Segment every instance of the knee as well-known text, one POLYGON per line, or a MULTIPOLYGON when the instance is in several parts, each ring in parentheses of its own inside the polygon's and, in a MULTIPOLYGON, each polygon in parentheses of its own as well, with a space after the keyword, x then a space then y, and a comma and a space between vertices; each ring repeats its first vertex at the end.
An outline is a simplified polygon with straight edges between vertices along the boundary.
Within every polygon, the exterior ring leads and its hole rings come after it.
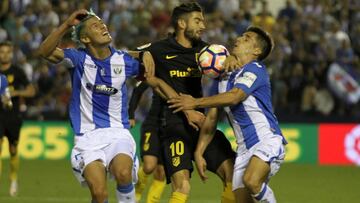
POLYGON ((105 186, 94 186, 92 189, 92 196, 93 200, 96 200, 96 202, 105 202, 106 198, 107 200, 108 194, 108 193, 105 186))
POLYGON ((260 179, 256 178, 256 176, 248 173, 244 173, 246 174, 243 177, 243 182, 246 188, 253 194, 255 194, 259 192, 261 188, 261 183, 260 179))
POLYGON ((189 180, 183 180, 181 181, 177 183, 176 182, 174 188, 176 192, 179 192, 185 194, 189 194, 190 192, 191 187, 190 184, 189 180))
POLYGON ((131 182, 132 178, 132 170, 129 168, 122 168, 115 172, 114 176, 117 181, 117 183, 121 185, 125 184, 129 184, 131 182))
POLYGON ((157 164, 156 163, 148 162, 144 162, 143 167, 143 171, 147 174, 151 174, 154 170, 157 164))

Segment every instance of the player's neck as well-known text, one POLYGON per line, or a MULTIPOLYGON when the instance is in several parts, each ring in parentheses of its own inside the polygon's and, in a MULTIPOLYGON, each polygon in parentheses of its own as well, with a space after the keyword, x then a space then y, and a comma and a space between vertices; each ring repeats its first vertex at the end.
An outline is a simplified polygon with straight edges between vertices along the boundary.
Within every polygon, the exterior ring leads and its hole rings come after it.
POLYGON ((249 63, 257 59, 255 58, 257 57, 253 57, 248 55, 239 55, 235 58, 237 58, 237 60, 239 60, 242 65, 248 64, 249 63))
POLYGON ((176 34, 175 38, 178 43, 182 46, 186 48, 192 48, 192 42, 188 39, 182 34, 176 34))
POLYGON ((0 69, 1 71, 5 71, 9 69, 11 67, 11 63, 7 63, 3 64, 0 64, 0 69))
POLYGON ((99 47, 89 46, 87 47, 90 53, 94 58, 102 60, 105 59, 111 55, 111 51, 109 47, 107 46, 103 47, 99 47))

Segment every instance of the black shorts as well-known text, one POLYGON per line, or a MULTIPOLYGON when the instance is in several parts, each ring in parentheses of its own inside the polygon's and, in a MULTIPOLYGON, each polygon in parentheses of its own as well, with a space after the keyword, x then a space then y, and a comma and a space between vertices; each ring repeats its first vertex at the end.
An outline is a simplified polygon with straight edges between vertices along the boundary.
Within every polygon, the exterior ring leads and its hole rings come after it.
POLYGON ((2 115, 0 117, 0 137, 2 140, 3 136, 6 136, 8 140, 11 145, 17 145, 19 140, 20 132, 22 124, 22 118, 20 114, 8 113, 10 114, 2 115))
MULTIPOLYGON (((190 174, 193 170, 193 166, 192 161, 194 158, 194 151, 195 151, 198 139, 198 132, 191 127, 186 125, 186 126, 180 124, 178 125, 168 125, 162 129, 162 134, 161 141, 163 153, 163 160, 167 179, 167 183, 171 183, 170 178, 175 172, 185 169, 190 170, 190 174)), ((212 141, 208 146, 204 153, 204 157, 207 162, 207 169, 215 174, 220 165, 227 159, 235 159, 235 152, 231 149, 231 145, 230 143, 222 132, 217 130, 212 141)))
POLYGON ((142 160, 144 155, 149 155, 154 156, 158 158, 158 164, 162 164, 161 148, 159 135, 160 131, 159 126, 151 125, 142 125, 141 128, 140 148, 140 153, 142 160))

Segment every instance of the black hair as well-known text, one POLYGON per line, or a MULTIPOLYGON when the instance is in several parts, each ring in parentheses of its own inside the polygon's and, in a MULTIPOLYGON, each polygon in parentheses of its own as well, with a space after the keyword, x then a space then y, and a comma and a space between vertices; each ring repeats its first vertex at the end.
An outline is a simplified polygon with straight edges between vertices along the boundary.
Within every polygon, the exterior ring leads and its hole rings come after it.
POLYGON ((270 35, 265 31, 259 27, 252 26, 248 28, 247 28, 246 32, 253 32, 257 34, 257 42, 261 49, 261 53, 258 57, 258 60, 262 61, 263 60, 269 55, 272 50, 274 46, 274 43, 270 35))
POLYGON ((172 14, 171 19, 171 23, 175 30, 177 30, 177 23, 180 18, 185 14, 188 14, 192 12, 202 12, 202 9, 200 5, 196 2, 191 2, 187 3, 183 3, 180 5, 174 8, 172 14))
POLYGON ((11 47, 12 48, 13 47, 13 43, 9 41, 2 41, 4 42, 0 42, 0 47, 5 46, 11 47))

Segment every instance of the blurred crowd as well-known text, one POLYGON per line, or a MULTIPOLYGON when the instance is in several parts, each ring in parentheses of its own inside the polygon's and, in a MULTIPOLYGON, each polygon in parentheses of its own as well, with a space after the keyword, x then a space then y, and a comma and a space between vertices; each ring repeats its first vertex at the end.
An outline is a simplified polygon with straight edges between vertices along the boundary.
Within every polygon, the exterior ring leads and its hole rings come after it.
MULTIPOLYGON (((270 57, 265 61, 271 76, 274 109, 280 121, 311 122, 316 121, 359 121, 360 117, 360 59, 360 0, 304 0, 284 1, 282 7, 275 12, 270 9, 272 1, 252 0, 198 0, 204 9, 207 29, 204 34, 203 39, 210 43, 222 44, 231 49, 232 42, 250 25, 256 25, 264 28, 273 35, 276 45, 270 57)), ((71 93, 71 87, 69 75, 66 68, 62 64, 53 65, 39 58, 36 51, 43 39, 75 10, 80 8, 91 9, 107 24, 113 38, 113 45, 120 49, 133 49, 144 44, 163 38, 172 30, 169 26, 171 15, 171 10, 180 3, 186 1, 174 0, 85 0, 74 1, 53 0, 1 0, 0 11, 0 41, 9 40, 13 42, 15 46, 14 63, 24 70, 28 78, 37 87, 37 94, 35 98, 24 102, 22 108, 26 117, 34 120, 67 119, 67 106, 71 93)), ((140 119, 145 115, 149 104, 149 92, 140 103, 136 117, 140 119)), ((71 40, 71 33, 67 33, 60 46, 65 47, 74 47, 75 45, 71 40)), ((211 79, 205 79, 204 84, 211 83, 211 79)), ((129 83, 129 90, 133 88, 135 83, 129 83)))

